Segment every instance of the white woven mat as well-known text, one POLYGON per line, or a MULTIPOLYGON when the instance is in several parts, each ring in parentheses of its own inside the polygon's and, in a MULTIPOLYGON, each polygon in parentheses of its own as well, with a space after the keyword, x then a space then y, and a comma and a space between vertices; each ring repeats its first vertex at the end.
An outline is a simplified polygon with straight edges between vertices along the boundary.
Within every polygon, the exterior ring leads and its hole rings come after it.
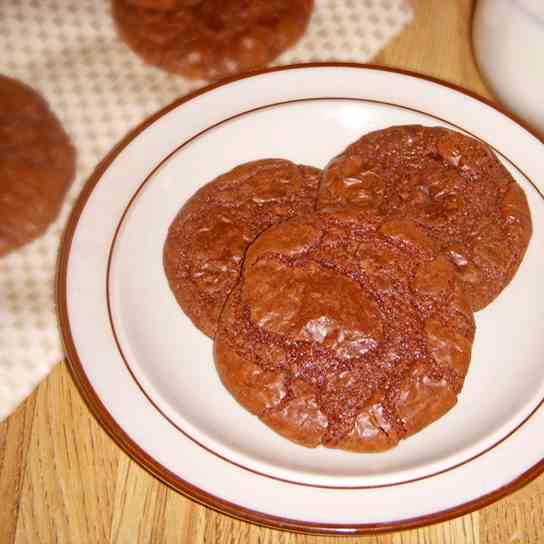
MULTIPOLYGON (((44 95, 72 138, 78 152, 77 176, 58 220, 41 239, 0 260, 0 420, 6 417, 32 390, 63 357, 56 320, 54 302, 54 273, 59 239, 71 208, 86 179, 100 160, 127 132, 148 116, 178 97, 202 85, 145 65, 118 38, 112 24, 109 0, 17 0, 0 2, 0 73, 25 81, 44 95)), ((306 35, 296 47, 280 56, 275 65, 328 60, 364 62, 369 60, 414 17, 407 0, 316 0, 316 8, 306 35)))

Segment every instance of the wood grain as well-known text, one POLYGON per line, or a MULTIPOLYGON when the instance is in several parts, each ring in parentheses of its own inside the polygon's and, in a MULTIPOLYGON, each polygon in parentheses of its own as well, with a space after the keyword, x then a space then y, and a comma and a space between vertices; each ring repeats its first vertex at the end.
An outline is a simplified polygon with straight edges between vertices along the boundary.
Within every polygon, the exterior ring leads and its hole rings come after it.
POLYGON ((473 7, 473 0, 410 0, 416 12, 415 23, 406 28, 376 59, 377 64, 412 70, 419 73, 443 79, 462 86, 487 98, 492 97, 481 79, 472 56, 471 41, 471 22, 473 7))
MULTIPOLYGON (((344 542, 372 544, 520 544, 544 542, 544 476, 520 491, 478 512, 444 523, 416 530, 384 535, 345 539, 338 537, 314 537, 271 530, 238 521, 196 504, 171 490, 149 475, 117 448, 97 424, 82 401, 69 376, 65 365, 61 363, 14 414, 0 425, 0 544, 45 543, 97 543, 134 544, 142 543, 285 544, 330 544, 344 542)), ((471 55, 470 34, 471 0, 412 0, 417 15, 415 21, 375 59, 378 64, 408 69, 454 82, 487 97, 491 96, 480 79, 471 55)))

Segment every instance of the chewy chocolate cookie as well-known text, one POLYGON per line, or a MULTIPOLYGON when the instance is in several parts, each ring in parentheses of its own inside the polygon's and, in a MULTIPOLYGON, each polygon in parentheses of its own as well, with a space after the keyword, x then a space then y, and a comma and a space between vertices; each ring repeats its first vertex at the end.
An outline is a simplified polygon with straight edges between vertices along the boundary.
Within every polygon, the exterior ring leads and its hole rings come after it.
POLYGON ((113 0, 113 15, 120 34, 127 44, 147 62, 171 72, 195 79, 215 80, 266 65, 299 40, 306 30, 313 7, 313 0, 161 0, 153 5, 150 0, 113 0))
POLYGON ((214 336, 218 318, 227 296, 238 280, 246 248, 259 234, 272 225, 299 214, 307 213, 314 210, 320 171, 315 168, 294 164, 290 161, 278 159, 265 159, 244 164, 217 178, 200 189, 183 207, 171 225, 164 248, 164 267, 171 288, 180 306, 198 328, 210 337, 214 336))
POLYGON ((415 221, 435 242, 454 265, 474 311, 484 308, 508 285, 522 261, 532 233, 532 224, 527 200, 523 191, 487 145, 463 134, 443 128, 409 125, 392 127, 365 135, 332 160, 323 172, 318 199, 318 209, 352 206, 367 209, 374 209, 387 216, 397 216, 415 221))
POLYGON ((57 216, 65 195, 75 175, 75 150, 63 128, 42 97, 28 86, 12 78, 0 76, 0 257, 42 235, 57 216))
POLYGON ((445 256, 437 255, 435 242, 411 221, 387 218, 355 209, 319 212, 297 217, 268 229, 248 249, 239 284, 233 289, 225 305, 215 338, 215 363, 222 382, 239 403, 275 431, 294 442, 308 447, 323 446, 361 452, 388 450, 446 413, 456 402, 468 370, 475 326, 473 316, 455 272, 455 267, 445 256))

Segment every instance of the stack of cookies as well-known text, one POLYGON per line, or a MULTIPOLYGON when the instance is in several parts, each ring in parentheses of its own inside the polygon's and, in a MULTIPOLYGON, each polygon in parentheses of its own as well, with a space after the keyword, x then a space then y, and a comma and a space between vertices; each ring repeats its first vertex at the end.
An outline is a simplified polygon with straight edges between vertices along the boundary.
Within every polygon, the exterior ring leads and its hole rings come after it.
POLYGON ((241 165, 204 186, 185 204, 170 227, 164 250, 164 267, 172 290, 179 304, 197 327, 215 340, 215 365, 225 387, 242 406, 283 437, 307 447, 323 446, 358 452, 377 452, 391 448, 445 414, 455 405, 468 371, 475 328, 473 313, 489 305, 511 281, 523 258, 533 230, 526 195, 490 149, 478 140, 445 128, 410 125, 386 128, 363 136, 321 170, 279 159, 268 159, 241 165))

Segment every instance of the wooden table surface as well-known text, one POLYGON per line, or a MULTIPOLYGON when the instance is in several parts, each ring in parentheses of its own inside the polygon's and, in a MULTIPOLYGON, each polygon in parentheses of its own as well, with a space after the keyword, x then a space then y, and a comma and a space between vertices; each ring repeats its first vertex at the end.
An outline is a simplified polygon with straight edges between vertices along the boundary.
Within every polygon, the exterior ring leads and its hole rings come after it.
MULTIPOLYGON (((266 529, 232 519, 197 504, 171 490, 148 474, 123 453, 97 424, 81 399, 64 364, 59 364, 51 374, 13 415, 0 424, 0 543, 131 543, 211 543, 310 544, 339 542, 343 538, 305 536, 266 529)), ((491 96, 480 79, 471 55, 470 28, 471 0, 411 0, 416 10, 416 20, 374 60, 379 64, 410 69, 456 83, 487 97, 491 96)), ((350 538, 350 542, 409 544, 507 543, 512 544, 544 542, 544 475, 516 493, 482 510, 448 522, 416 530, 377 536, 350 538)))

